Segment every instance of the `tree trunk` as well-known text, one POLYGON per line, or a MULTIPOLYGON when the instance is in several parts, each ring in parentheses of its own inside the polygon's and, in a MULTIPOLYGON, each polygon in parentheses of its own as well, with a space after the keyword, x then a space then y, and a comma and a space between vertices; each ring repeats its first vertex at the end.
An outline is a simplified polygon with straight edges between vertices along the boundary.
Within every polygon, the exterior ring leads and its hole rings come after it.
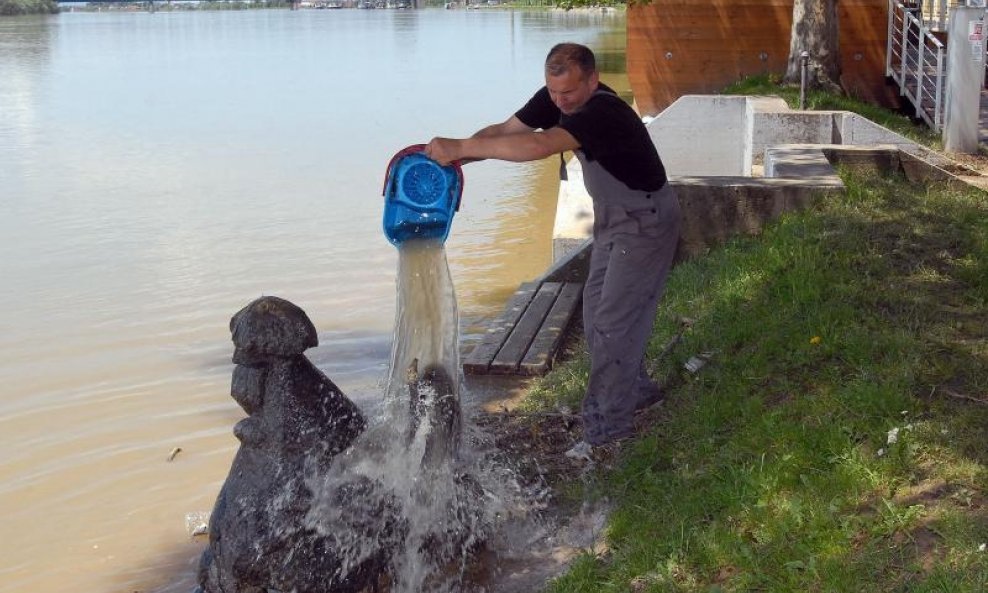
POLYGON ((792 83, 799 83, 801 79, 801 55, 803 51, 809 52, 808 65, 807 87, 840 91, 840 65, 838 25, 836 6, 838 0, 795 0, 794 6, 789 58, 785 81, 792 83))

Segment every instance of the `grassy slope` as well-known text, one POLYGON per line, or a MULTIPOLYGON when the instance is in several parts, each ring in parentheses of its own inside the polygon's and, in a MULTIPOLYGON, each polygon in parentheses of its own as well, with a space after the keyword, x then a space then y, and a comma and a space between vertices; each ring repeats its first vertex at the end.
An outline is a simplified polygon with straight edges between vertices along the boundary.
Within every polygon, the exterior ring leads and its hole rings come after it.
MULTIPOLYGON (((674 332, 682 315, 696 320, 686 338, 656 370, 672 386, 669 400, 646 434, 623 450, 617 468, 593 476, 592 495, 609 497, 615 506, 607 532, 610 552, 602 557, 587 555, 551 591, 988 591, 988 528, 988 202, 984 193, 915 186, 898 177, 864 177, 842 171, 849 193, 808 212, 788 216, 755 239, 740 239, 707 256, 674 269, 651 347, 653 357, 674 332), (711 362, 694 378, 680 369, 689 355, 714 352, 711 362)), ((585 356, 561 367, 533 392, 533 400, 545 406, 578 402, 587 372, 585 356)))

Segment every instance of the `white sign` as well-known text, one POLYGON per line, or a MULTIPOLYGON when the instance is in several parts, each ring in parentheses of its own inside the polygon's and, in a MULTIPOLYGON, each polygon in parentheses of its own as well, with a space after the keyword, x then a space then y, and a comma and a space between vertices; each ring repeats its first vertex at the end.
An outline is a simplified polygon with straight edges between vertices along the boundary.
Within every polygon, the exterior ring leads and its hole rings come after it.
POLYGON ((984 45, 982 41, 974 41, 970 43, 972 44, 973 61, 979 63, 982 61, 985 54, 985 49, 984 45))
POLYGON ((985 23, 982 21, 971 21, 968 23, 969 37, 969 41, 975 42, 984 41, 984 31, 985 23))
POLYGON ((970 7, 985 7, 986 5, 986 0, 968 0, 967 2, 967 6, 970 7))

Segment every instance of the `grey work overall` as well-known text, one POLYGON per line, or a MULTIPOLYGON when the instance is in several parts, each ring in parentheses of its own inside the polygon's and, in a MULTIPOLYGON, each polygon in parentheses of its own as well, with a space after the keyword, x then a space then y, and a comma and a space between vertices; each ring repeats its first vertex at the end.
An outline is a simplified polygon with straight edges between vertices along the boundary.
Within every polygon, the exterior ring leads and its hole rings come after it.
POLYGON ((644 371, 644 354, 679 239, 681 216, 678 198, 668 182, 659 190, 652 192, 633 190, 577 149, 576 154, 582 165, 585 185, 593 200, 594 217, 593 242, 589 274, 583 293, 584 328, 591 359, 590 377, 583 404, 584 440, 593 445, 602 444, 634 434, 633 419, 636 408, 658 389, 644 371))

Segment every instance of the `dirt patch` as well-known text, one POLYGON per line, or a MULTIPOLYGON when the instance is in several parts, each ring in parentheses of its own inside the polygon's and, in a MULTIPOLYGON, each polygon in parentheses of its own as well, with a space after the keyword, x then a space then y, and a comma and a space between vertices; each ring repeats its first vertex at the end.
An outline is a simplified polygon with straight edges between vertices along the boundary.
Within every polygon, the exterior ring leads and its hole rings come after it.
POLYGON ((988 191, 988 149, 983 144, 978 153, 974 154, 953 153, 941 155, 951 160, 955 163, 944 168, 947 171, 972 186, 983 190, 988 191))
POLYGON ((978 153, 973 154, 955 153, 945 154, 944 156, 956 162, 964 168, 955 174, 961 175, 971 175, 971 173, 963 170, 971 171, 983 176, 988 176, 988 153, 983 146, 978 153))
POLYGON ((562 413, 530 413, 510 411, 479 414, 475 419, 477 425, 492 436, 494 446, 511 460, 513 466, 519 470, 523 478, 530 482, 543 479, 552 489, 578 478, 584 469, 583 465, 565 456, 565 452, 578 441, 582 432, 582 423, 577 415, 562 413))
POLYGON ((898 504, 904 506, 922 505, 929 506, 948 497, 952 490, 951 486, 944 480, 940 479, 934 480, 926 480, 915 485, 904 488, 897 492, 894 501, 898 504))

